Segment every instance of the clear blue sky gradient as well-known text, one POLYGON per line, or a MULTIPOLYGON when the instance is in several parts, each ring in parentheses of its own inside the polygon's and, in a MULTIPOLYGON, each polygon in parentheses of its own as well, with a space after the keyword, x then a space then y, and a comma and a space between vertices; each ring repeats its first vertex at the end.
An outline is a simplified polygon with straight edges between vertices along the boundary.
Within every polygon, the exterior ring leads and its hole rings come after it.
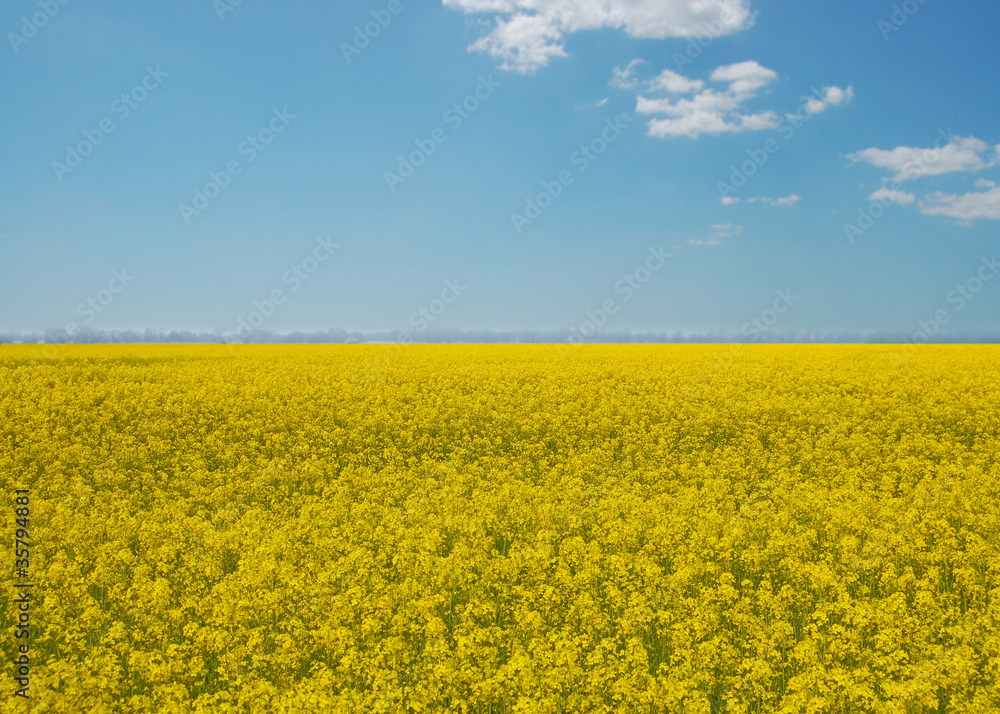
POLYGON ((960 220, 921 212, 920 202, 928 193, 971 193, 975 180, 1000 181, 998 166, 921 178, 907 183, 917 202, 891 206, 852 244, 843 230, 892 172, 848 157, 869 148, 932 147, 940 130, 1000 145, 1000 6, 993 0, 958 3, 928 0, 887 38, 878 25, 893 14, 893 3, 854 0, 832 3, 751 0, 752 26, 712 40, 682 74, 706 82, 717 67, 754 60, 778 76, 745 104, 748 111, 793 112, 814 87, 852 87, 853 99, 809 118, 789 139, 773 129, 659 139, 646 131, 650 117, 637 113, 637 92, 611 85, 614 70, 640 58, 646 79, 675 66, 673 55, 689 47, 687 38, 642 39, 614 27, 565 35, 565 54, 530 74, 503 70, 497 57, 468 49, 496 20, 435 2, 401 2, 401 9, 368 45, 346 60, 342 45, 389 2, 272 2, 245 0, 222 18, 211 0, 145 1, 71 0, 23 43, 11 38, 42 8, 38 1, 10 0, 0 9, 0 331, 38 331, 74 323, 98 329, 143 328, 232 331, 278 289, 282 300, 264 320, 263 329, 379 331, 414 327, 411 316, 459 281, 433 326, 464 329, 555 329, 575 327, 611 299, 605 330, 664 331, 736 330, 773 304, 778 289, 798 296, 773 329, 804 331, 911 330, 943 309, 953 330, 1000 328, 1000 278, 985 282, 961 308, 947 296, 1000 251, 997 219, 960 220), (740 203, 722 206, 717 185, 770 137, 781 147, 739 190, 740 203), (531 224, 516 230, 511 217, 565 170, 573 179, 531 224), (623 114, 628 125, 583 172, 573 155, 623 114), (229 165, 239 169, 197 215, 179 209, 229 165), (671 254, 628 299, 619 281, 644 266, 653 247, 671 254), (386 177, 421 142, 435 150, 409 177, 391 187, 386 177), (102 140, 68 172, 67 149, 86 140, 86 133, 102 140), (480 101, 464 118, 450 109, 479 88, 480 101), (772 205, 749 198, 800 196, 794 205, 772 205), (317 249, 320 237, 338 244, 331 252, 317 249))

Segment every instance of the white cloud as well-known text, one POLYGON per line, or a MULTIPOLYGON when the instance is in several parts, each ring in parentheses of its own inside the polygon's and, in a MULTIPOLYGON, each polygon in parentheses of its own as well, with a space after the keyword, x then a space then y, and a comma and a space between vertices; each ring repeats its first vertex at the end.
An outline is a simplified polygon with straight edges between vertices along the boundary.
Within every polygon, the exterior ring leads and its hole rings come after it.
POLYGON ((827 105, 838 106, 846 101, 849 102, 854 96, 853 88, 851 85, 845 90, 835 86, 825 87, 826 93, 825 101, 827 105))
POLYGON ((721 205, 728 206, 733 205, 739 202, 741 198, 735 197, 727 196, 723 196, 719 198, 721 205))
POLYGON ((977 171, 995 166, 1000 156, 1000 146, 991 147, 982 140, 971 137, 955 137, 951 142, 940 148, 924 149, 901 146, 891 150, 871 148, 847 156, 852 162, 865 161, 877 167, 895 172, 894 180, 901 182, 923 177, 955 172, 977 171))
POLYGON ((700 240, 702 239, 691 239, 688 241, 688 245, 699 246, 711 246, 720 245, 724 242, 722 240, 712 238, 714 239, 700 240))
POLYGON ((718 67, 709 78, 713 81, 730 83, 730 93, 739 96, 752 96, 760 89, 777 78, 777 73, 760 65, 754 61, 747 61, 739 63, 718 67))
POLYGON ((678 73, 668 69, 664 69, 658 77, 651 81, 649 86, 651 90, 661 90, 673 94, 683 94, 701 90, 704 86, 704 82, 700 80, 691 80, 678 73))
POLYGON ((994 186, 978 192, 972 192, 960 195, 948 194, 938 191, 926 196, 920 203, 920 211, 926 215, 939 215, 954 218, 968 226, 973 219, 985 219, 1000 220, 1000 187, 994 186))
MULTIPOLYGON (((835 86, 830 86, 816 92, 822 96, 807 97, 804 106, 809 115, 815 115, 821 113, 831 106, 838 106, 850 102, 854 95, 853 87, 849 86, 845 89, 835 86)), ((790 118, 796 115, 789 115, 790 118)))
POLYGON ((470 45, 469 50, 484 52, 503 59, 501 69, 524 73, 530 73, 541 67, 547 66, 551 58, 567 56, 561 41, 562 34, 555 25, 542 15, 517 14, 509 19, 499 20, 493 32, 470 45))
POLYGON ((914 203, 916 199, 915 195, 912 193, 895 190, 888 187, 883 187, 870 195, 869 200, 881 202, 886 200, 901 205, 909 205, 914 203))
MULTIPOLYGON (((933 148, 924 149, 901 146, 891 150, 869 149, 849 155, 851 162, 865 161, 877 167, 895 172, 891 185, 886 185, 870 195, 871 201, 889 201, 902 205, 911 205, 918 202, 915 193, 902 190, 901 182, 945 174, 975 172, 994 167, 1000 163, 1000 145, 992 146, 974 136, 960 137, 942 132, 941 136, 947 141, 942 147, 940 139, 933 148)), ((1000 220, 1000 187, 994 179, 978 178, 973 184, 976 191, 960 194, 937 191, 926 195, 918 201, 919 210, 923 215, 953 217, 962 225, 970 226, 972 221, 978 219, 1000 220)))
POLYGON ((749 0, 443 0, 445 6, 470 14, 491 14, 496 21, 493 30, 470 46, 470 50, 487 53, 503 61, 500 68, 528 74, 548 65, 552 57, 566 57, 564 42, 566 36, 576 32, 606 28, 620 29, 635 38, 663 39, 669 37, 716 37, 741 30, 751 25, 753 19, 749 9, 749 0))
POLYGON ((771 206, 792 206, 801 200, 801 196, 793 193, 788 196, 775 199, 767 197, 757 197, 749 199, 747 203, 761 202, 771 206))
POLYGON ((613 82, 627 76, 629 87, 648 93, 663 93, 673 96, 651 97, 639 93, 636 108, 637 113, 664 116, 651 118, 648 127, 649 135, 660 138, 686 136, 694 139, 703 134, 716 134, 773 128, 778 122, 778 115, 772 111, 747 113, 743 105, 755 97, 759 90, 777 79, 777 73, 752 61, 718 67, 710 76, 710 81, 729 84, 724 90, 706 88, 703 81, 690 79, 670 70, 665 70, 652 81, 640 82, 633 77, 634 63, 624 69, 616 68, 613 82))

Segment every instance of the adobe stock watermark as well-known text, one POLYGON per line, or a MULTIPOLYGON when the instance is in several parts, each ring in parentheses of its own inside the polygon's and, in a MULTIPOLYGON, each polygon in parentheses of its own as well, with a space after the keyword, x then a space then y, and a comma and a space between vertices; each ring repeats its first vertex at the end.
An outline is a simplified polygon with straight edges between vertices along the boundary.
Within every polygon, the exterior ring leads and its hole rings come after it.
POLYGON ((220 21, 224 21, 228 15, 234 12, 243 2, 243 0, 213 0, 212 6, 215 11, 220 21))
MULTIPOLYGON (((135 276, 129 274, 125 268, 114 270, 106 288, 102 288, 82 302, 77 307, 77 314, 83 318, 84 324, 88 326, 95 320, 97 316, 112 304, 117 296, 124 292, 127 287, 135 280, 135 276)), ((43 344, 42 347, 31 350, 31 360, 28 366, 29 373, 36 373, 39 368, 51 361, 61 358, 66 349, 66 345, 61 342, 43 344)), ((83 331, 79 323, 71 321, 64 326, 63 331, 70 340, 83 331)))
MULTIPOLYGON (((857 213, 858 217, 854 223, 844 222, 843 229, 848 240, 853 245, 858 237, 863 236, 875 223, 879 219, 885 215, 887 210, 896 203, 889 195, 884 195, 880 198, 871 201, 867 207, 859 207, 857 213)), ((893 180, 888 186, 889 190, 895 193, 901 191, 903 187, 898 181, 893 180)))
POLYGON ((787 312, 801 297, 792 293, 789 287, 784 290, 776 290, 776 297, 771 306, 762 311, 759 315, 752 318, 741 327, 741 334, 753 341, 757 340, 779 321, 780 316, 787 312))
POLYGON ((629 302, 672 257, 672 253, 665 252, 662 245, 648 248, 649 254, 641 265, 628 273, 615 283, 612 291, 621 298, 606 298, 598 309, 586 311, 586 317, 578 326, 569 328, 570 334, 565 343, 558 346, 560 357, 564 359, 571 350, 598 333, 620 309, 624 304, 629 302))
POLYGON ((571 12, 574 11, 579 10, 579 3, 575 0, 563 0, 563 1, 552 16, 553 21, 558 25, 571 17, 571 12))
POLYGON ((681 72, 684 67, 694 63, 715 40, 726 34, 731 22, 737 19, 737 14, 732 6, 727 5, 722 9, 718 20, 703 22, 697 35, 692 37, 683 53, 675 51, 672 56, 677 71, 681 72))
POLYGON ((455 302, 468 287, 460 283, 459 278, 452 280, 446 280, 438 298, 432 299, 429 303, 410 315, 408 322, 414 331, 403 331, 400 335, 399 342, 406 342, 412 334, 421 334, 445 312, 448 306, 455 302))
POLYGON ((52 169, 59 182, 63 182, 65 177, 81 166, 84 160, 92 154, 117 127, 115 119, 120 123, 128 119, 132 114, 163 82, 170 75, 162 70, 158 63, 155 68, 147 65, 145 75, 130 91, 123 93, 111 103, 109 110, 116 118, 106 117, 100 120, 95 128, 82 130, 83 139, 74 146, 67 145, 63 162, 56 161, 52 162, 52 169))
POLYGON ((383 344, 379 355, 368 362, 360 374, 354 381, 354 389, 355 393, 370 382, 378 373, 400 355, 402 346, 412 341, 414 337, 423 333, 435 322, 442 317, 450 306, 470 287, 461 283, 460 278, 443 281, 443 287, 438 296, 409 315, 408 323, 412 329, 402 330, 394 343, 383 344))
POLYGON ((68 5, 71 0, 40 0, 37 4, 38 10, 29 17, 23 15, 19 33, 8 31, 7 38, 14 53, 19 54, 21 48, 37 36, 42 28, 46 27, 53 18, 58 15, 62 7, 68 5))
MULTIPOLYGON (((716 185, 720 201, 727 205, 738 200, 736 196, 739 190, 747 184, 750 178, 766 165, 771 157, 779 152, 783 144, 774 138, 767 138, 759 148, 745 150, 748 158, 738 165, 733 163, 730 167, 729 183, 719 180, 716 185)), ((814 86, 810 90, 814 98, 807 99, 794 113, 780 118, 775 129, 785 142, 789 141, 802 126, 816 114, 808 108, 813 101, 824 102, 828 93, 823 89, 814 86)))
POLYGON ((880 19, 876 25, 883 38, 887 42, 892 34, 901 30, 904 25, 929 1, 927 0, 904 0, 901 4, 892 4, 892 11, 888 20, 880 19))
POLYGON ((910 341, 902 347, 900 351, 891 355, 891 361, 898 367, 915 355, 919 344, 925 344, 943 332, 944 327, 950 322, 953 316, 961 312, 1000 272, 1000 263, 996 255, 989 258, 982 258, 979 266, 968 279, 957 285, 945 295, 945 301, 949 307, 938 308, 929 319, 918 321, 918 328, 910 336, 910 341))
POLYGON ((389 0, 384 9, 371 11, 372 20, 368 21, 363 25, 354 26, 354 34, 351 42, 340 42, 340 49, 347 63, 351 63, 354 56, 358 55, 391 24, 394 18, 403 12, 404 8, 401 0, 389 0))
POLYGON ((684 388, 684 400, 692 398, 696 393, 708 388, 714 380, 729 370, 746 349, 746 345, 758 342, 762 336, 778 323, 782 315, 788 312, 793 305, 801 298, 792 292, 791 287, 784 290, 775 290, 776 298, 769 307, 765 309, 742 325, 741 334, 747 339, 741 342, 732 342, 726 352, 716 354, 711 365, 701 370, 695 380, 684 388))
POLYGON ((287 293, 279 288, 272 290, 265 299, 253 301, 253 309, 245 316, 237 317, 237 327, 234 333, 224 332, 222 337, 231 344, 251 335, 255 329, 261 328, 269 318, 274 315, 278 307, 285 303, 291 293, 295 292, 316 273, 320 266, 331 258, 340 244, 332 242, 330 236, 317 238, 316 245, 311 254, 285 271, 281 277, 282 284, 288 286, 287 293))
POLYGON ((286 107, 280 110, 276 108, 272 111, 272 117, 266 126, 248 137, 238 145, 236 152, 244 160, 234 159, 227 162, 220 172, 210 171, 208 182, 201 187, 193 189, 191 204, 180 202, 178 210, 186 225, 190 225, 192 218, 201 214, 230 184, 234 177, 242 173, 244 167, 252 163, 289 125, 296 118, 286 107))
MULTIPOLYGON (((135 280, 135 276, 129 274, 125 269, 112 271, 112 276, 106 287, 101 289, 93 296, 89 297, 78 305, 76 311, 83 320, 84 325, 90 326, 97 317, 101 313, 114 302, 116 296, 120 294, 135 280)), ((68 322, 64 328, 67 335, 73 337, 81 331, 81 326, 75 322, 68 322)))
POLYGON ((526 228, 534 223, 574 181, 577 176, 585 173, 610 146, 615 143, 632 121, 628 114, 622 114, 605 121, 605 126, 599 134, 587 144, 581 146, 570 155, 569 163, 578 170, 576 175, 569 169, 562 170, 551 180, 541 182, 542 191, 534 196, 526 197, 524 213, 511 212, 510 218, 517 233, 522 235, 526 228))
MULTIPOLYGON (((846 238, 853 246, 859 237, 864 236, 887 211, 895 202, 893 196, 903 192, 903 185, 897 180, 893 180, 871 195, 869 206, 858 208, 856 221, 845 222, 842 227, 846 238)), ((898 169, 897 174, 905 176, 922 174, 924 169, 934 165, 940 158, 940 149, 954 142, 957 138, 948 126, 947 130, 939 129, 933 148, 924 150, 916 159, 908 162, 898 169)))
POLYGON ((384 176, 390 191, 395 192, 396 188, 414 175, 417 169, 425 163, 449 137, 449 132, 453 133, 461 128, 465 122, 489 100, 501 83, 490 74, 486 77, 480 76, 478 84, 462 101, 454 104, 443 113, 442 120, 449 129, 439 127, 430 132, 429 138, 415 140, 416 149, 405 155, 399 155, 396 172, 386 171, 384 176))

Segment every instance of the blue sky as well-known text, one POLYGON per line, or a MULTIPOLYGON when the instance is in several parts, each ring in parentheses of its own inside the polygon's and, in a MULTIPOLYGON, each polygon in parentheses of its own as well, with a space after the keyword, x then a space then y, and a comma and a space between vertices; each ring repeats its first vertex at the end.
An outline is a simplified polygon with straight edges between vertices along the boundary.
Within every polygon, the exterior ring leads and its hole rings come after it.
POLYGON ((944 331, 1000 328, 1000 283, 995 266, 1000 220, 999 8, 993 0, 809 3, 768 0, 482 0, 266 3, 261 0, 146 2, 12 0, 0 9, 0 235, 0 331, 144 328, 238 331, 241 319, 270 330, 521 329, 574 328, 668 332, 737 331, 791 294, 769 331, 915 331, 933 319, 944 331))

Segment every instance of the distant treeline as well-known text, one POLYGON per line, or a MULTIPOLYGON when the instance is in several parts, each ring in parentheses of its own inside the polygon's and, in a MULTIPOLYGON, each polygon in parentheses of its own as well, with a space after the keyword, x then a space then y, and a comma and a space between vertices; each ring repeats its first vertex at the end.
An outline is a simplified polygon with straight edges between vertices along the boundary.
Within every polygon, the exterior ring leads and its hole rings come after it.
POLYGON ((790 332, 763 333, 756 339, 748 339, 745 335, 720 331, 703 333, 603 332, 587 337, 568 330, 479 331, 447 330, 428 330, 416 336, 400 331, 360 333, 336 329, 324 331, 279 333, 268 331, 257 331, 239 336, 221 332, 169 331, 147 329, 142 331, 132 330, 90 330, 68 335, 65 330, 48 330, 43 333, 0 333, 0 344, 63 344, 162 343, 251 344, 272 343, 309 344, 386 343, 505 343, 517 344, 624 343, 817 343, 891 344, 931 342, 936 343, 1000 343, 1000 331, 942 333, 928 340, 907 331, 862 333, 858 332, 823 333, 819 332, 800 333, 790 332))

